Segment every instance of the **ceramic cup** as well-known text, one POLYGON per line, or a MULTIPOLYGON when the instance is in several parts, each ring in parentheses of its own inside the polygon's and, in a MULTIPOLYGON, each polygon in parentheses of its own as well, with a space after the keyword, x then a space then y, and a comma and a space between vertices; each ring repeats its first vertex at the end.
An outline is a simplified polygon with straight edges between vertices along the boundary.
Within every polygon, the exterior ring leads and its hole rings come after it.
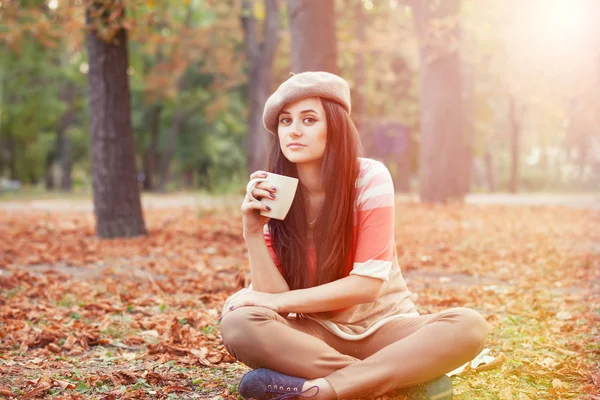
POLYGON ((249 197, 254 201, 259 201, 252 195, 252 191, 257 184, 263 182, 267 182, 269 186, 273 186, 276 188, 275 199, 272 199, 268 197, 262 198, 260 201, 270 207, 271 211, 261 210, 260 214, 267 217, 282 220, 286 218, 294 198, 298 183, 298 179, 282 175, 272 173, 268 173, 265 178, 257 178, 250 180, 246 187, 246 191, 249 197))

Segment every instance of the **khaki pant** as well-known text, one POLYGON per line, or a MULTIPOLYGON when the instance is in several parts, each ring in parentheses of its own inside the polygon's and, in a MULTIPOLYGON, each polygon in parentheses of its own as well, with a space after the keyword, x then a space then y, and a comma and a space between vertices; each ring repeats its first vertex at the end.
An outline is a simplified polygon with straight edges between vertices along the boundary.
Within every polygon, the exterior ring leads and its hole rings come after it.
POLYGON ((317 323, 308 319, 286 319, 270 309, 259 307, 242 307, 227 314, 221 322, 220 329, 227 350, 238 360, 252 368, 268 368, 285 374, 309 379, 324 378, 330 383, 340 399, 365 395, 382 394, 395 388, 402 388, 429 381, 449 372, 474 358, 483 348, 485 338, 489 331, 489 325, 480 314, 468 308, 454 308, 434 314, 403 318, 390 321, 370 336, 360 341, 350 341, 339 338, 317 323))

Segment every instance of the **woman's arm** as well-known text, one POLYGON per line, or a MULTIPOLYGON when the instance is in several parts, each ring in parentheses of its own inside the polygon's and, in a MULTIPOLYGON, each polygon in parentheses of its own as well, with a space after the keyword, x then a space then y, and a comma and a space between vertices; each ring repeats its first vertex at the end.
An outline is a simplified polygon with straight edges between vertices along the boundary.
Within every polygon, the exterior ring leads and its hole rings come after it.
POLYGON ((350 276, 325 284, 311 288, 289 291, 271 296, 277 312, 282 313, 312 313, 336 310, 354 306, 358 304, 373 302, 377 297, 384 281, 380 279, 355 275, 350 276))
POLYGON ((253 290, 266 293, 277 293, 286 292, 290 290, 288 285, 276 266, 270 254, 265 241, 264 235, 262 233, 258 234, 243 234, 248 248, 252 287, 253 290))
POLYGON ((221 318, 235 309, 247 306, 257 306, 271 309, 281 314, 286 314, 291 312, 300 313, 313 313, 338 310, 350 307, 359 304, 373 302, 377 297, 384 280, 357 275, 351 275, 333 282, 307 289, 291 290, 275 293, 267 293, 254 290, 241 291, 236 297, 230 298, 224 307, 221 318))

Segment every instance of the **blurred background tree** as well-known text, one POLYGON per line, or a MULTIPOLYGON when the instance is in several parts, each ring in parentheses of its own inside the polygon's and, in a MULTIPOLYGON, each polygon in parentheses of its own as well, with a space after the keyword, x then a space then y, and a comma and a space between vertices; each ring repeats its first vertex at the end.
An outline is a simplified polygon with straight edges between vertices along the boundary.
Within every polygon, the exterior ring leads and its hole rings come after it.
POLYGON ((93 0, 86 5, 86 22, 88 31, 86 41, 89 61, 88 78, 90 126, 90 143, 94 207, 96 218, 96 229, 98 236, 106 238, 139 236, 146 233, 136 175, 134 142, 132 133, 130 89, 128 73, 129 69, 128 36, 125 4, 124 0, 93 0))
MULTIPOLYGON (((240 190, 250 171, 265 163, 265 138, 260 119, 265 98, 292 72, 313 69, 337 70, 351 85, 354 107, 352 116, 359 128, 367 156, 379 159, 388 164, 398 191, 419 193, 424 201, 444 201, 474 192, 501 191, 583 191, 600 189, 599 75, 600 61, 599 3, 593 0, 530 0, 526 2, 483 0, 422 1, 400 0, 335 0, 321 2, 270 0, 221 1, 199 0, 128 0, 122 26, 128 33, 129 78, 132 128, 139 185, 147 191, 202 190, 217 194, 240 190)), ((89 60, 86 48, 85 0, 0 0, 0 178, 20 181, 23 185, 53 190, 89 191, 92 183, 88 89, 89 60)))

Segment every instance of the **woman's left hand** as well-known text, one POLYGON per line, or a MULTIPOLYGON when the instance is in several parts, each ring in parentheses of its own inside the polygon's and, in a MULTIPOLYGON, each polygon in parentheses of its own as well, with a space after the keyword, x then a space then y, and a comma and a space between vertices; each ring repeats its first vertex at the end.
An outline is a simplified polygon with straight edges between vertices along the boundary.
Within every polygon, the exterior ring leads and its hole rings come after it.
POLYGON ((264 307, 278 312, 278 306, 276 302, 276 298, 277 294, 267 293, 255 291, 251 289, 243 289, 231 296, 226 302, 222 310, 221 319, 228 313, 240 307, 253 306, 264 307))

